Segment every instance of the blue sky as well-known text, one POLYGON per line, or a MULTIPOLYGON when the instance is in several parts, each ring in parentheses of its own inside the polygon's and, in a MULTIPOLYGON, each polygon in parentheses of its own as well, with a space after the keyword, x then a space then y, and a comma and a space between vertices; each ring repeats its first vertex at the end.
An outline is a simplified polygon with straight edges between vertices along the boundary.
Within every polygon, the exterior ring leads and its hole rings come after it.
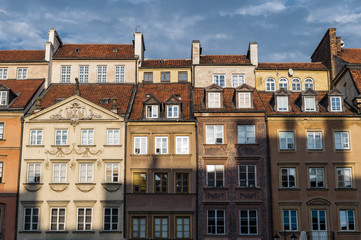
POLYGON ((337 33, 343 40, 348 48, 360 48, 361 26, 361 5, 359 0, 254 0, 76 0, 51 1, 47 0, 0 0, 0 49, 44 49, 44 44, 48 37, 48 30, 53 27, 58 31, 64 43, 124 43, 129 44, 133 39, 133 32, 137 29, 144 34, 146 50, 145 57, 151 59, 166 58, 171 59, 190 58, 191 40, 200 40, 203 50, 203 54, 246 54, 249 42, 254 41, 258 42, 260 62, 281 62, 310 61, 310 57, 328 27, 337 27, 337 33))

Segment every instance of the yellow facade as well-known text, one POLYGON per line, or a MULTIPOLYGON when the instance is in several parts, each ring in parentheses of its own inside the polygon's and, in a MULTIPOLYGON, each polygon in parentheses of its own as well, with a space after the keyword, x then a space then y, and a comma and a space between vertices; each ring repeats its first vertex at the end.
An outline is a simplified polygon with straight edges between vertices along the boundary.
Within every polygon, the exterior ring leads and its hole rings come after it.
POLYGON ((145 78, 144 77, 144 73, 152 73, 153 75, 153 80, 152 82, 156 83, 160 83, 161 81, 161 73, 164 72, 169 72, 170 74, 170 82, 178 82, 179 80, 179 72, 187 72, 187 82, 191 82, 191 68, 143 68, 139 69, 139 82, 143 82, 145 78))

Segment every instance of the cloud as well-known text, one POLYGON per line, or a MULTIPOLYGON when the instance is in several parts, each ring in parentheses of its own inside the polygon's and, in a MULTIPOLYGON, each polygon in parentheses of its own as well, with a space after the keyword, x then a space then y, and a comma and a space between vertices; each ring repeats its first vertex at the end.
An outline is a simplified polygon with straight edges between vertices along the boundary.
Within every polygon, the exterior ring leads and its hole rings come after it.
POLYGON ((10 16, 10 15, 7 11, 0 9, 0 13, 5 15, 10 16))
POLYGON ((298 51, 294 51, 296 52, 282 52, 274 53, 276 52, 271 52, 265 55, 264 56, 265 59, 269 59, 266 61, 275 62, 298 62, 302 61, 309 62, 309 56, 307 56, 304 54, 298 51))
POLYGON ((310 12, 306 19, 307 22, 316 23, 338 23, 342 24, 355 23, 359 22, 361 19, 361 13, 356 13, 346 7, 342 6, 334 6, 331 8, 323 8, 312 10, 310 12))
POLYGON ((287 8, 286 7, 283 3, 279 2, 268 2, 261 4, 238 9, 232 12, 228 12, 222 11, 219 13, 222 17, 227 15, 232 16, 237 15, 241 15, 246 16, 244 15, 255 16, 266 16, 270 14, 273 14, 278 13, 283 11, 287 8))

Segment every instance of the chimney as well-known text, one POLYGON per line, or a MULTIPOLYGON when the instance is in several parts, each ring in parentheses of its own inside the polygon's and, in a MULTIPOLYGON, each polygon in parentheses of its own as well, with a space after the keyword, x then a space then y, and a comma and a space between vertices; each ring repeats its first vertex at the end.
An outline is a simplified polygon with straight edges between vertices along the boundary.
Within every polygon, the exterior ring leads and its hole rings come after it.
POLYGON ((41 97, 37 97, 36 100, 35 104, 34 113, 39 112, 41 109, 41 102, 42 98, 41 97))
POLYGON ((144 57, 145 46, 144 41, 143 34, 139 32, 136 32, 132 35, 134 35, 134 53, 135 57, 138 57, 141 63, 143 61, 144 57))
POLYGON ((255 66, 258 66, 258 46, 257 42, 250 42, 249 45, 247 56, 250 60, 251 64, 255 66))
POLYGON ((111 110, 112 112, 117 113, 117 99, 118 98, 115 97, 111 98, 112 103, 111 110))
POLYGON ((48 43, 47 41, 45 44, 45 51, 46 49, 45 55, 45 59, 46 61, 50 61, 51 60, 53 55, 62 44, 62 42, 58 34, 54 28, 50 29, 48 33, 49 37, 48 43))
POLYGON ((192 62, 193 65, 197 65, 200 64, 200 57, 202 49, 200 43, 200 41, 198 40, 193 40, 192 43, 192 50, 191 54, 192 62))

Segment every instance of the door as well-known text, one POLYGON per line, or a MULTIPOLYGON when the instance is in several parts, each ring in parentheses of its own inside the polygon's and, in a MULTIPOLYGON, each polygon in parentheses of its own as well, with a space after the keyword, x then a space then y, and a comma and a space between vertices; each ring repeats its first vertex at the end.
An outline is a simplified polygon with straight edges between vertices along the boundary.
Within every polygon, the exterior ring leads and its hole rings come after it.
POLYGON ((327 223, 326 210, 311 210, 311 214, 312 230, 312 239, 315 240, 326 240, 328 239, 327 230, 327 223))

